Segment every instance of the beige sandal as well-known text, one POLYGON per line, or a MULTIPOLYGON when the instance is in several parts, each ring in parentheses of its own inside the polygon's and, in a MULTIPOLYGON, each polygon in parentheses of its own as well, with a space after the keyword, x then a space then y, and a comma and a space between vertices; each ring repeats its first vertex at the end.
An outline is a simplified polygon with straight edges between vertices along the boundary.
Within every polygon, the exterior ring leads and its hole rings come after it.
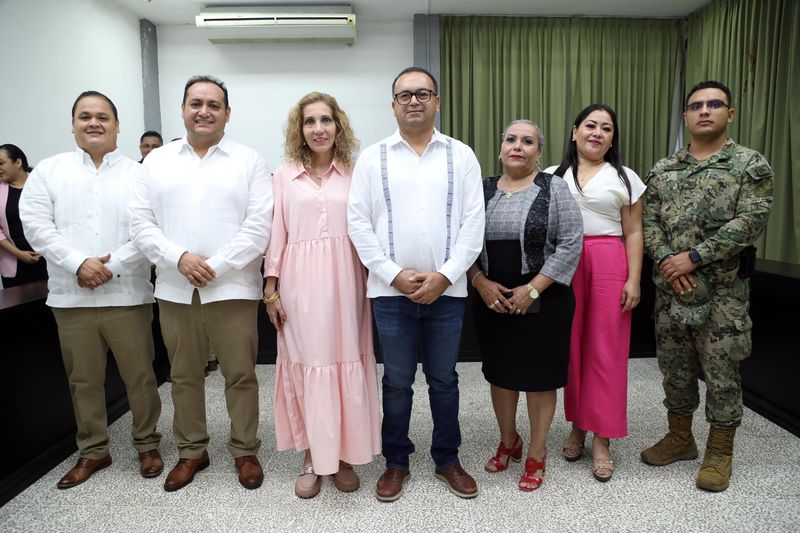
POLYGON ((334 476, 334 484, 337 489, 343 492, 352 492, 356 490, 360 487, 360 480, 350 464, 340 460, 340 467, 338 472, 334 476))
POLYGON ((584 450, 584 442, 578 443, 574 441, 570 441, 568 437, 564 442, 562 448, 562 454, 565 460, 569 462, 574 462, 579 460, 583 456, 584 450))
POLYGON ((593 460, 593 475, 595 479, 601 482, 605 482, 609 481, 612 477, 614 471, 614 467, 613 460, 593 460))
POLYGON ((321 486, 321 478, 314 473, 312 464, 305 464, 300 474, 299 474, 295 484, 295 493, 298 497, 306 499, 315 497, 320 492, 321 486))

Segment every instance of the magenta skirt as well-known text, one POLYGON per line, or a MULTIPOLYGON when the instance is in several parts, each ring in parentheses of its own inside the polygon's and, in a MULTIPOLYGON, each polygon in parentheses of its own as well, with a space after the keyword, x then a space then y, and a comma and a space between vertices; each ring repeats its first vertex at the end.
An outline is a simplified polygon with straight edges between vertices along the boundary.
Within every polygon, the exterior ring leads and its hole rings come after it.
POLYGON ((627 257, 622 239, 617 236, 585 236, 582 253, 572 284, 575 300, 575 312, 572 323, 568 380, 564 392, 564 407, 566 420, 573 422, 582 430, 591 431, 602 437, 619 438, 627 436, 627 391, 631 320, 631 313, 622 311, 620 301, 622 290, 628 276, 627 257))

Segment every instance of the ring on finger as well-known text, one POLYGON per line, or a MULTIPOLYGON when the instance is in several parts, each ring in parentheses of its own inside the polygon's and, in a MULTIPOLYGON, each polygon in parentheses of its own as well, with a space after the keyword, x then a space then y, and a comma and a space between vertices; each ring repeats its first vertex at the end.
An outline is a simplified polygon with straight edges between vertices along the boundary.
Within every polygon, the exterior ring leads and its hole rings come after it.
POLYGON ((517 309, 516 312, 516 314, 520 314, 522 313, 521 309, 517 309))
POLYGON ((488 305, 489 309, 494 309, 496 304, 494 303, 490 304, 489 307, 488 305))
POLYGON ((499 299, 496 299, 493 303, 493 305, 495 305, 499 304, 499 299))

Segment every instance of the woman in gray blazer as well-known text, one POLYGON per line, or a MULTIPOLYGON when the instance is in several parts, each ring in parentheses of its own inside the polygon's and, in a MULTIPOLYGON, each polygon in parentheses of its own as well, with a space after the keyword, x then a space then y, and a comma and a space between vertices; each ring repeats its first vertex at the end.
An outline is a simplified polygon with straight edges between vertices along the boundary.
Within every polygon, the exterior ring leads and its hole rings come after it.
POLYGON ((516 409, 520 391, 524 391, 527 401, 531 440, 523 473, 518 485, 521 491, 531 491, 540 487, 545 467, 547 434, 556 408, 556 390, 566 384, 569 355, 570 328, 574 307, 574 298, 569 284, 576 268, 581 251, 583 226, 580 210, 567 185, 561 178, 539 171, 539 161, 544 140, 540 127, 528 120, 511 121, 503 134, 500 155, 505 173, 484 180, 486 223, 484 248, 479 260, 468 271, 471 283, 481 297, 473 299, 478 338, 482 354, 484 376, 490 384, 492 401, 500 432, 501 441, 495 455, 487 462, 485 469, 491 473, 507 469, 509 459, 521 460, 523 443, 516 429, 516 409))

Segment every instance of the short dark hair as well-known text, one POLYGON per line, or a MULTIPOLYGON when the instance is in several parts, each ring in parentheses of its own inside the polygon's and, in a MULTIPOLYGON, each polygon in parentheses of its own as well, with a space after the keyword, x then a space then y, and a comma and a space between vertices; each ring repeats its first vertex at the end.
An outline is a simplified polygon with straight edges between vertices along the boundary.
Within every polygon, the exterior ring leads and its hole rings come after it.
POLYGON ((694 85, 689 91, 686 98, 686 105, 688 105, 690 97, 699 90, 711 88, 723 91, 726 96, 728 105, 732 107, 732 94, 729 88, 721 82, 713 80, 707 80, 694 85))
POLYGON ((20 148, 13 144, 0 144, 0 150, 5 150, 9 157, 12 162, 15 162, 19 159, 22 163, 22 167, 26 172, 30 172, 34 169, 29 165, 27 158, 25 154, 20 148))
POLYGON ((92 90, 88 90, 81 93, 76 99, 72 107, 71 114, 73 121, 75 117, 75 112, 78 104, 83 98, 90 97, 97 97, 101 98, 105 100, 110 104, 115 120, 118 121, 118 113, 117 109, 115 105, 108 96, 97 91, 92 90))
POLYGON ((158 138, 160 143, 163 144, 163 139, 162 135, 158 132, 153 130, 150 130, 143 133, 140 138, 140 143, 143 142, 143 141, 145 137, 156 137, 158 138))
POLYGON ((438 95, 438 84, 436 78, 427 70, 421 67, 412 66, 406 68, 399 73, 395 78, 392 83, 392 96, 394 96, 395 86, 400 77, 408 73, 414 72, 418 72, 426 75, 432 80, 434 88, 434 92, 438 95))
POLYGON ((195 75, 190 78, 185 85, 182 102, 182 106, 185 105, 189 88, 196 83, 211 83, 219 87, 222 91, 224 95, 224 104, 226 109, 229 108, 229 101, 227 88, 221 80, 209 75, 195 75))

